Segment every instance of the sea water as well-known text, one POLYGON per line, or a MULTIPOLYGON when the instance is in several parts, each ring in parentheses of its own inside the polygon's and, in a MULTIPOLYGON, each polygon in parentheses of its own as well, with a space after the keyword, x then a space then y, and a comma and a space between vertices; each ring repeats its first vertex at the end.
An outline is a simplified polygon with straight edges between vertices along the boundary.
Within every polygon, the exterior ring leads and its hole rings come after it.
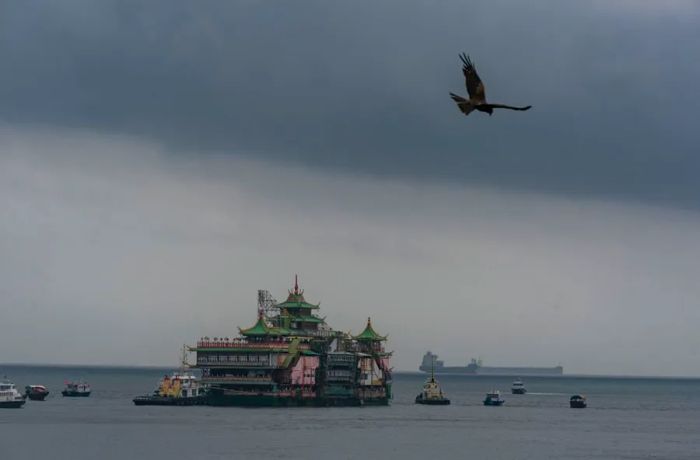
POLYGON ((440 383, 452 402, 451 406, 426 406, 413 404, 425 379, 425 374, 396 373, 394 377, 394 399, 389 407, 329 408, 245 408, 133 406, 132 397, 151 392, 166 369, 0 366, 0 376, 6 375, 21 389, 28 384, 47 384, 51 393, 45 402, 28 401, 22 409, 0 409, 0 459, 120 459, 232 459, 243 458, 424 459, 455 458, 496 459, 700 459, 700 379, 595 378, 587 377, 524 378, 527 395, 510 395, 511 377, 459 376, 439 376, 440 383), (63 398, 60 393, 64 381, 83 378, 93 386, 90 398, 63 398), (501 407, 486 407, 481 404, 486 391, 499 388, 507 402, 501 407), (570 409, 567 402, 572 394, 586 394, 590 406, 585 409, 570 409))

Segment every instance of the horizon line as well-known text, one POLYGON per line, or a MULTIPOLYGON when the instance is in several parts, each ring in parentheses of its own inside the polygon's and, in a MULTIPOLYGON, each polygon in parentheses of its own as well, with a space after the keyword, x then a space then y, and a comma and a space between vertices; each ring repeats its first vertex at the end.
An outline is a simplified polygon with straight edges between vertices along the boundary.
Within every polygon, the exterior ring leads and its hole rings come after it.
MULTIPOLYGON (((65 363, 37 363, 15 362, 1 362, 0 368, 4 366, 29 367, 75 368, 121 369, 176 369, 179 365, 168 366, 160 365, 128 364, 87 364, 65 363)), ((610 379, 614 378, 627 379, 671 379, 694 380, 700 380, 700 375, 644 375, 626 374, 570 373, 572 374, 554 375, 528 376, 528 378, 606 378, 610 379)), ((517 377, 518 375, 476 375, 453 373, 442 373, 443 376, 454 376, 474 378, 495 377, 517 377)), ((425 375, 425 372, 418 370, 397 370, 393 373, 402 374, 408 374, 425 375)))

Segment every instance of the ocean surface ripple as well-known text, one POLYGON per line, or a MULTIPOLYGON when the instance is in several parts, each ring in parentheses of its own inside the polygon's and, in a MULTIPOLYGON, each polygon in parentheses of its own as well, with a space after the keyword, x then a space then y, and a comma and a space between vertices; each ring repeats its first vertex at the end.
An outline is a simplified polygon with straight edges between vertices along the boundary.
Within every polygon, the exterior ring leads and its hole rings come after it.
POLYGON ((406 459, 448 458, 506 459, 700 459, 700 379, 668 379, 573 377, 524 379, 529 394, 510 395, 510 377, 439 376, 440 382, 453 404, 449 406, 419 406, 412 403, 425 378, 423 374, 397 373, 394 378, 394 399, 390 407, 334 408, 242 408, 133 406, 132 397, 151 392, 166 369, 26 366, 0 365, 0 375, 6 375, 21 389, 28 384, 46 384, 52 392, 45 402, 30 401, 20 410, 0 410, 0 460, 48 459, 141 459, 156 460, 178 458, 217 459, 401 458, 406 459), (84 378, 92 385, 93 393, 90 398, 63 398, 60 394, 64 380, 84 378), (481 402, 486 391, 500 388, 507 402, 503 407, 484 407, 481 402), (568 396, 579 393, 587 395, 589 408, 578 410, 568 408, 568 396))

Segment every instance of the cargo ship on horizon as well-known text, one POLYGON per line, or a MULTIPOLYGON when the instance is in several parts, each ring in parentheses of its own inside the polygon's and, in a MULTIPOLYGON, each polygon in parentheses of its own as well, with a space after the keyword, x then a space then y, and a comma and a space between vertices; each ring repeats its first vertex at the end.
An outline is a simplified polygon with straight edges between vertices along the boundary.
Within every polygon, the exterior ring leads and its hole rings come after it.
POLYGON ((375 331, 369 318, 363 331, 355 336, 333 329, 316 313, 320 305, 307 302, 295 276, 295 285, 284 302, 277 303, 267 291, 258 291, 258 321, 249 328, 239 328, 239 338, 202 338, 189 350, 196 353, 196 367, 202 370, 202 383, 209 387, 205 404, 217 406, 341 406, 388 405, 391 395, 391 375, 390 358, 392 353, 384 350, 385 337, 375 331))
POLYGON ((483 366, 480 360, 472 359, 470 363, 465 366, 445 366, 443 361, 438 359, 438 355, 434 354, 428 350, 423 357, 419 370, 425 372, 430 372, 433 364, 435 374, 485 375, 498 376, 563 376, 563 366, 543 367, 499 367, 483 366))

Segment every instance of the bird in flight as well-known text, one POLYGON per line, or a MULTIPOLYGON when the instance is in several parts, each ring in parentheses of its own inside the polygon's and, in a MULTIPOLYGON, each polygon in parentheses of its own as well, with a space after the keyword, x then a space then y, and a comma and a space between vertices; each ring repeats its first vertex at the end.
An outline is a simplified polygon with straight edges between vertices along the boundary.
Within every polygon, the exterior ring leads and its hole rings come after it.
POLYGON ((456 102, 458 107, 463 114, 468 115, 475 109, 492 115, 494 108, 499 108, 522 111, 528 110, 532 107, 531 105, 520 107, 498 104, 491 104, 486 101, 484 84, 479 77, 471 60, 466 54, 463 53, 459 56, 463 64, 462 70, 466 81, 466 86, 469 96, 468 100, 454 93, 450 93, 451 98, 456 102))

